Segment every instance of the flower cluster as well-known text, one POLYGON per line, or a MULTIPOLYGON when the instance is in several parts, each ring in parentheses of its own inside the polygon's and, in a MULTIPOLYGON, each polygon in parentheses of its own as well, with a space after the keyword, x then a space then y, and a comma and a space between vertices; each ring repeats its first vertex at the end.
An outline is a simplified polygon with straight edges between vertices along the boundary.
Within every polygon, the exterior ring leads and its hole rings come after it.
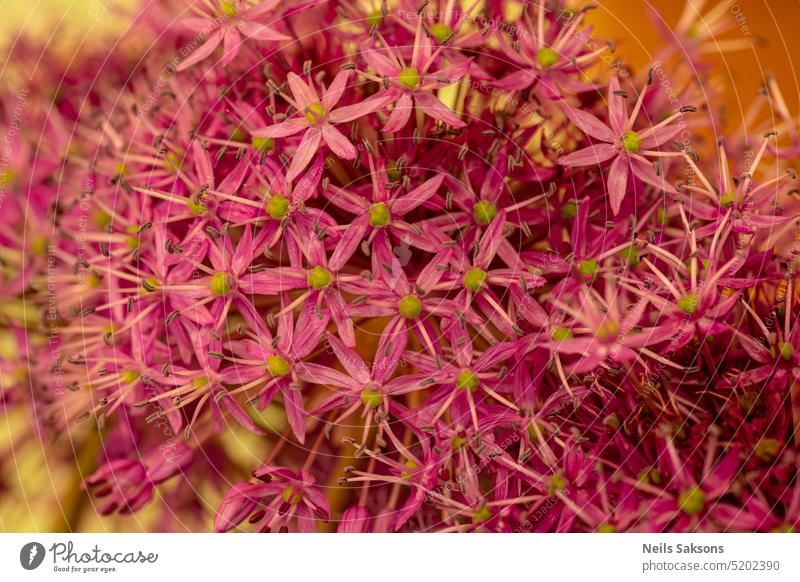
POLYGON ((565 0, 537 4, 495 0, 479 4, 396 0, 380 5, 339 0, 212 0, 182 8, 160 1, 141 11, 132 37, 152 37, 155 48, 137 63, 76 77, 87 98, 65 97, 56 114, 41 106, 45 126, 13 152, 20 173, 32 172, 2 211, 5 312, 30 287, 40 302, 49 348, 32 355, 34 411, 57 445, 66 430, 101 440, 103 447, 83 485, 99 512, 127 514, 158 503, 158 528, 277 531, 740 531, 793 529, 799 524, 800 334, 795 285, 800 245, 791 161, 800 151, 800 135, 774 80, 769 79, 743 129, 719 137, 718 86, 700 78, 705 50, 692 4, 653 67, 625 77, 607 63, 614 46, 594 38, 585 9, 565 0), (771 125, 757 125, 764 107, 771 108, 771 125), (163 29, 179 13, 182 25, 163 29))

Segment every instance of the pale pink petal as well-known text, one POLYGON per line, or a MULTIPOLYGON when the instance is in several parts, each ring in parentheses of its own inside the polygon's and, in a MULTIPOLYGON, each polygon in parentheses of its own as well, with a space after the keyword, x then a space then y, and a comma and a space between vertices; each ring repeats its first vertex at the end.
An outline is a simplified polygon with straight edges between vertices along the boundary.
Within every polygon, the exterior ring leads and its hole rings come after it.
POLYGON ((319 149, 321 138, 321 132, 316 128, 311 127, 307 130, 302 139, 292 159, 289 169, 286 175, 286 180, 292 181, 303 171, 319 149))
POLYGON ((363 50, 361 54, 367 64, 371 66, 379 75, 383 76, 396 77, 399 70, 392 62, 389 58, 383 55, 380 50, 363 50))
POLYGON ((347 228, 343 234, 329 260, 329 266, 332 271, 339 271, 344 266, 361 243, 366 232, 369 227, 369 215, 365 213, 357 217, 347 228))
POLYGON ((604 142, 613 143, 617 141, 619 134, 615 132, 609 127, 593 115, 585 111, 564 105, 563 110, 566 116, 586 135, 604 142))
POLYGON ((679 124, 669 124, 646 134, 641 138, 640 147, 642 149, 648 149, 657 148, 663 144, 670 141, 684 129, 686 129, 679 124))
POLYGON ((406 126, 413 110, 413 101, 410 94, 404 93, 399 100, 395 102, 394 107, 388 121, 384 127, 383 130, 387 132, 396 132, 406 126))
POLYGON ((441 185, 446 175, 440 172, 440 174, 392 202, 391 207, 391 211, 393 215, 402 216, 422 204, 435 194, 441 185))
POLYGON ((619 149, 612 145, 607 143, 602 143, 593 145, 558 158, 558 163, 567 167, 575 167, 592 166, 597 165, 610 159, 619 153, 619 149))
POLYGON ((222 41, 223 37, 223 32, 220 30, 216 30, 208 39, 205 43, 196 50, 185 60, 181 62, 176 69, 177 71, 181 71, 185 70, 208 57, 222 41))
POLYGON ((328 344, 341 364, 352 378, 357 382, 364 384, 369 382, 371 376, 368 367, 364 361, 355 350, 347 346, 338 338, 334 335, 329 333, 327 336, 328 344))
POLYGON ((536 71, 523 69, 512 73, 493 83, 495 87, 508 91, 522 90, 530 87, 537 77, 536 71))
POLYGON ((332 125, 325 125, 322 130, 322 136, 325 142, 334 154, 343 159, 351 160, 357 158, 357 151, 355 147, 347 138, 332 125))
POLYGON ((418 92, 414 94, 416 105, 423 109, 429 116, 448 124, 456 128, 466 127, 466 124, 462 121, 434 95, 426 92, 418 92))
POLYGON ((223 66, 227 66, 238 55, 241 44, 241 36, 237 29, 228 29, 224 35, 224 51, 220 61, 223 66))
POLYGON ((305 437, 305 413, 303 400, 301 392, 288 387, 282 390, 282 391, 287 419, 292 430, 300 443, 304 443, 305 437))
POLYGON ((322 98, 322 105, 325 111, 332 111, 334 107, 339 101, 347 85, 350 74, 350 70, 341 70, 336 76, 322 98))
POLYGON ((623 200, 626 193, 628 173, 628 157, 620 154, 611 165, 608 176, 608 194, 611 208, 614 215, 618 214, 623 200))
POLYGON ((397 95, 391 91, 381 91, 359 103, 339 108, 329 114, 329 118, 330 122, 336 124, 349 122, 379 110, 383 109, 390 103, 396 99, 397 95))
POLYGON ((618 77, 614 75, 609 82, 608 93, 609 124, 615 133, 621 135, 623 132, 626 121, 625 106, 623 97, 615 93, 621 90, 618 77))
POLYGON ((180 22, 180 26, 196 33, 203 33, 208 34, 217 29, 219 26, 215 21, 199 17, 191 17, 184 19, 180 22))
POLYGON ((249 22, 245 21, 238 24, 239 31, 246 37, 262 41, 272 41, 291 40, 291 37, 283 34, 263 24, 254 22, 249 22))
POLYGON ((308 121, 302 117, 298 117, 282 122, 278 124, 255 130, 252 132, 252 136, 266 138, 277 138, 291 136, 309 127, 308 121))
POLYGON ((659 175, 656 171, 652 163, 645 161, 634 156, 630 157, 632 170, 635 176, 644 182, 666 192, 674 194, 678 192, 672 185, 667 182, 663 172, 659 175))
POLYGON ((319 103, 320 100, 314 88, 309 85, 300 77, 291 71, 288 75, 288 83, 295 100, 301 111, 305 110, 310 104, 319 103))

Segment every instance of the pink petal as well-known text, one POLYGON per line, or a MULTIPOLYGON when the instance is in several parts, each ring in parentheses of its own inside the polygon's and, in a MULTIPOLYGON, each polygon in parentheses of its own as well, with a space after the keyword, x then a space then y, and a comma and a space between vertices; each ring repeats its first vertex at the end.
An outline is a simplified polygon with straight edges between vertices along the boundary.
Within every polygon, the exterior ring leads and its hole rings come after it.
POLYGON ((383 109, 396 98, 395 93, 388 91, 382 91, 357 104, 342 107, 332 111, 329 115, 329 122, 336 124, 349 122, 379 110, 383 109))
POLYGON ((405 92, 394 105, 394 107, 388 121, 382 131, 391 132, 395 132, 405 127, 413 110, 413 101, 411 95, 405 92))
POLYGON ((257 40, 266 41, 272 41, 291 40, 291 37, 283 34, 261 23, 243 21, 239 23, 237 27, 244 36, 257 40))
POLYGON ((301 117, 291 119, 272 126, 252 131, 252 136, 256 137, 271 138, 277 138, 291 136, 309 127, 308 121, 301 117))
POLYGON ((311 127, 307 130, 296 150, 286 176, 287 181, 293 181, 305 168, 319 149, 321 140, 321 132, 316 128, 311 127))
POLYGON ((350 74, 350 70, 341 70, 336 76, 322 98, 322 104, 325 111, 332 111, 334 107, 339 101, 347 85, 350 74))
POLYGON ((563 110, 565 114, 585 135, 607 143, 615 143, 618 135, 608 126, 593 115, 587 112, 564 105, 563 110))
POLYGON ((467 125, 462 121, 447 107, 435 96, 426 92, 416 92, 414 95, 416 104, 426 112, 429 116, 448 124, 455 128, 465 127, 467 125))
POLYGON ((593 145, 558 158, 558 163, 566 167, 575 167, 592 166, 597 165, 610 159, 619 153, 619 149, 612 145, 607 143, 602 143, 593 145))
POLYGON ((320 100, 315 90, 304 81, 299 76, 292 72, 288 73, 288 82, 293 95, 301 111, 305 110, 310 104, 319 103, 320 100))
POLYGON ((624 99, 619 95, 614 94, 620 90, 619 78, 615 75, 610 79, 608 89, 608 99, 609 121, 611 127, 616 134, 622 135, 626 121, 625 116, 626 118, 624 99))
POLYGON ((304 443, 305 437, 305 418, 306 418, 302 394, 298 391, 288 387, 282 390, 284 402, 284 406, 290 427, 300 443, 304 443))
POLYGON ((618 215, 623 200, 626 193, 628 173, 628 157, 620 154, 611 165, 608 176, 608 194, 613 215, 618 215))
POLYGON ((366 232, 369 227, 369 215, 365 213, 360 215, 347 227, 329 260, 329 266, 331 270, 338 271, 344 266, 361 243, 366 232))
POLYGON ((392 202, 391 209, 393 215, 402 216, 422 204, 435 194, 441 185, 446 175, 441 172, 439 175, 427 181, 420 186, 411 191, 392 202))
POLYGON ((222 41, 223 37, 223 32, 218 29, 212 34, 204 44, 197 49, 185 60, 181 62, 176 69, 179 72, 187 69, 208 57, 222 41))
POLYGON ((224 35, 224 51, 220 61, 223 66, 227 66, 238 55, 241 44, 241 36, 237 29, 228 29, 224 35))
POLYGON ((327 124, 322 128, 322 137, 332 152, 340 158, 349 160, 357 158, 357 151, 355 147, 347 138, 332 125, 327 124))

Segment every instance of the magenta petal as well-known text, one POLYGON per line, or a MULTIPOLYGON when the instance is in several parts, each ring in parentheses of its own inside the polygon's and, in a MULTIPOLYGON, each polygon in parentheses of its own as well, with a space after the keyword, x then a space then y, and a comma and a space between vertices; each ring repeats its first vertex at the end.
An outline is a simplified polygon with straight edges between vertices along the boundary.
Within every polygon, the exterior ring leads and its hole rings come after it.
POLYGON ((390 116, 383 130, 387 132, 396 132, 406 126, 413 110, 413 101, 410 94, 404 93, 395 103, 390 116))
POLYGON ((237 26, 241 33, 250 38, 262 41, 274 41, 291 40, 291 37, 283 34, 263 24, 254 22, 244 21, 238 24, 237 26))
POLYGON ((349 160, 357 158, 357 151, 355 147, 347 138, 332 125, 325 125, 322 129, 322 137, 332 152, 340 158, 349 160))
POLYGON ((600 164, 614 157, 620 150, 616 147, 607 143, 601 143, 592 145, 580 150, 571 153, 565 156, 558 158, 558 163, 567 167, 575 167, 592 166, 600 164))
POLYGON ((306 416, 301 392, 288 386, 282 390, 284 402, 284 406, 289 424, 298 441, 302 444, 305 440, 305 420, 306 416))
POLYGON ((435 96, 426 92, 416 92, 414 96, 416 104, 427 114, 435 119, 442 121, 456 128, 466 127, 466 124, 462 121, 447 107, 435 96))
POLYGON ((607 143, 615 143, 619 134, 615 133, 612 129, 593 115, 585 111, 564 105, 563 110, 566 116, 587 136, 607 143))
POLYGON ((293 181, 306 167, 318 150, 322 139, 320 130, 315 127, 311 127, 305 133, 293 157, 288 171, 285 178, 289 181, 293 181))
POLYGON ((223 33, 220 29, 216 29, 204 44, 197 49, 185 60, 181 62, 176 69, 179 72, 187 69, 208 57, 220 43, 223 39, 223 33))
POLYGON ((396 99, 396 95, 392 92, 388 91, 382 91, 356 104, 342 107, 337 109, 330 113, 329 118, 330 122, 336 124, 349 122, 379 110, 383 109, 390 103, 396 99))
POLYGON ((614 161, 609 169, 607 185, 608 187, 608 194, 611 208, 614 215, 618 214, 623 200, 626 193, 628 173, 628 158, 624 155, 619 155, 614 161))

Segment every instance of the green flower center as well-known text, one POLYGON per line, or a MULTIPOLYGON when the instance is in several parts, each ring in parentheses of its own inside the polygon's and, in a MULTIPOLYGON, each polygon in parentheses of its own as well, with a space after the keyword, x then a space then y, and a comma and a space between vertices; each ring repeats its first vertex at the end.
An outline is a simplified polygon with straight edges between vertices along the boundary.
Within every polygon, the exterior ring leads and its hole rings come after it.
POLYGON ((495 203, 486 200, 482 200, 474 205, 474 217, 477 222, 482 224, 487 225, 494 219, 497 213, 497 207, 495 203))
POLYGON ((366 389, 361 392, 360 397, 363 404, 368 408, 374 409, 379 407, 383 400, 381 393, 375 390, 370 389, 366 389))
POLYGON ((790 343, 786 342, 781 342, 779 345, 779 351, 781 356, 784 360, 788 361, 792 360, 793 354, 793 347, 790 343))
POLYGON ((703 510, 705 501, 705 493, 698 487, 692 487, 679 495, 678 504, 681 510, 688 515, 692 516, 698 514, 703 510))
POLYGON ((138 249, 140 245, 139 234, 139 227, 132 225, 126 229, 128 233, 137 235, 135 236, 129 236, 125 238, 125 243, 128 248, 132 250, 138 249))
MULTIPOLYGON (((412 460, 409 460, 404 463, 405 467, 414 472, 418 467, 417 463, 412 460)), ((401 471, 401 477, 406 480, 410 480, 413 476, 411 472, 405 471, 401 471)))
POLYGON ((306 108, 305 116, 309 123, 317 123, 321 121, 325 117, 326 113, 324 108, 320 103, 316 102, 309 105, 306 108))
POLYGON ((203 388, 208 385, 210 381, 207 377, 203 376, 204 377, 200 377, 193 379, 192 384, 193 385, 195 389, 199 389, 203 388))
POLYGON ((616 322, 612 321, 608 321, 600 326, 597 331, 596 334, 599 339, 603 341, 607 340, 616 336, 618 332, 618 326, 616 322))
POLYGON ((597 533, 616 533, 616 528, 613 524, 605 523, 599 525, 596 530, 597 533))
POLYGON ((727 193, 720 198, 720 202, 721 206, 726 207, 734 204, 735 198, 735 193, 727 193))
POLYGON ((186 152, 179 148, 178 153, 169 151, 165 154, 164 165, 165 169, 170 172, 176 173, 182 169, 183 163, 183 158, 186 152))
POLYGON ((684 313, 690 315, 694 314, 697 310, 698 304, 698 296, 695 294, 687 294, 680 298, 677 303, 678 309, 684 313))
POLYGON ((557 492, 564 491, 566 487, 566 482, 564 478, 558 474, 554 474, 550 476, 548 485, 546 487, 548 494, 553 495, 557 492))
POLYGON ((492 518, 493 515, 491 510, 488 506, 484 505, 473 515, 472 519, 473 523, 478 523, 487 521, 492 518))
POLYGON ((110 224, 112 219, 111 215, 106 212, 102 210, 99 210, 94 213, 93 217, 93 221, 96 226, 100 229, 104 229, 110 224))
POLYGON ((369 221, 372 226, 386 226, 389 222, 391 217, 390 212, 385 203, 380 202, 371 206, 369 213, 369 221))
POLYGON ((562 341, 573 338, 573 333, 571 329, 564 327, 554 327, 551 331, 551 338, 556 341, 562 341))
POLYGON ((630 266, 636 266, 638 263, 638 250, 634 245, 620 251, 619 255, 622 260, 627 262, 630 266))
POLYGON ((464 390, 468 390, 473 393, 477 388, 479 382, 478 377, 470 370, 466 369, 459 372, 456 383, 457 387, 464 390))
POLYGON ((209 210, 208 206, 205 202, 206 199, 204 195, 197 195, 195 196, 191 196, 187 201, 187 207, 191 213, 197 216, 202 216, 206 214, 209 210))
POLYGON ((159 285, 159 283, 157 279, 151 277, 143 280, 141 286, 142 294, 146 294, 151 293, 155 291, 159 285))
POLYGON ((302 499, 302 492, 292 484, 284 489, 281 495, 283 501, 293 506, 298 504, 302 499))
POLYGON ((757 458, 765 462, 768 462, 775 458, 775 457, 781 449, 782 443, 775 439, 767 438, 760 439, 755 448, 754 453, 757 458))
POLYGON ((316 266, 308 271, 307 283, 314 289, 318 290, 323 288, 330 284, 331 280, 331 273, 322 267, 320 266, 316 266))
POLYGON ((628 131, 624 132, 621 141, 621 147, 628 152, 635 153, 639 151, 641 144, 641 139, 638 133, 633 131, 628 131))
POLYGON ((547 47, 542 47, 537 53, 536 58, 539 65, 543 68, 548 68, 554 65, 558 60, 558 53, 551 48, 547 47))
POLYGON ((599 267, 598 261, 591 259, 581 261, 578 265, 578 270, 581 275, 587 276, 591 276, 595 275, 599 267))
POLYGON ((369 14, 366 20, 369 27, 371 28, 380 24, 382 20, 382 14, 379 10, 373 12, 369 14))
POLYGON ((220 7, 224 15, 229 18, 233 18, 236 14, 237 10, 235 2, 231 1, 220 1, 220 7))
POLYGON ((570 202, 561 206, 560 213, 561 217, 567 219, 572 219, 576 217, 577 213, 577 204, 570 202))
MULTIPOLYGON (((254 150, 261 152, 265 152, 270 151, 274 149, 275 142, 273 138, 267 137, 259 137, 253 136, 251 139, 251 144, 254 150)), ((313 123, 316 119, 309 119, 309 121, 313 123)), ((306 117, 308 118, 309 113, 306 113, 306 117)))
POLYGON ((478 267, 474 267, 465 274, 464 279, 464 284, 467 289, 474 292, 477 292, 481 290, 485 284, 487 277, 487 273, 482 269, 478 267))
POLYGON ((35 234, 32 239, 32 250, 35 255, 40 256, 45 256, 47 253, 48 245, 49 243, 47 238, 43 235, 39 234, 35 234))
POLYGON ((400 71, 398 75, 398 81, 405 86, 410 89, 415 89, 419 86, 420 78, 417 68, 405 68, 400 71))
POLYGON ((399 300, 399 311, 402 316, 408 319, 415 319, 421 312, 422 303, 419 298, 413 295, 409 295, 399 300))
POLYGON ((211 277, 210 284, 210 289, 212 293, 218 296, 226 296, 232 291, 233 281, 231 275, 223 272, 218 272, 211 277))
POLYGON ((230 134, 230 140, 237 142, 242 142, 246 141, 247 137, 247 133, 241 128, 237 126, 237 127, 233 128, 230 134))
POLYGON ((282 195, 278 194, 272 196, 267 203, 266 208, 267 213, 274 219, 282 219, 287 215, 289 207, 289 200, 282 195))
POLYGON ((452 34, 452 30, 450 26, 444 23, 436 23, 430 27, 430 31, 434 38, 440 43, 444 42, 452 34))
POLYGON ((286 376, 290 371, 290 365, 285 359, 278 355, 272 355, 267 358, 267 369, 274 378, 286 376))
POLYGON ((458 450, 464 446, 465 446, 467 442, 466 438, 462 437, 456 434, 451 441, 451 447, 453 451, 458 450))
POLYGON ((131 384, 137 380, 140 376, 140 372, 136 370, 130 370, 120 374, 121 378, 125 384, 131 384))

